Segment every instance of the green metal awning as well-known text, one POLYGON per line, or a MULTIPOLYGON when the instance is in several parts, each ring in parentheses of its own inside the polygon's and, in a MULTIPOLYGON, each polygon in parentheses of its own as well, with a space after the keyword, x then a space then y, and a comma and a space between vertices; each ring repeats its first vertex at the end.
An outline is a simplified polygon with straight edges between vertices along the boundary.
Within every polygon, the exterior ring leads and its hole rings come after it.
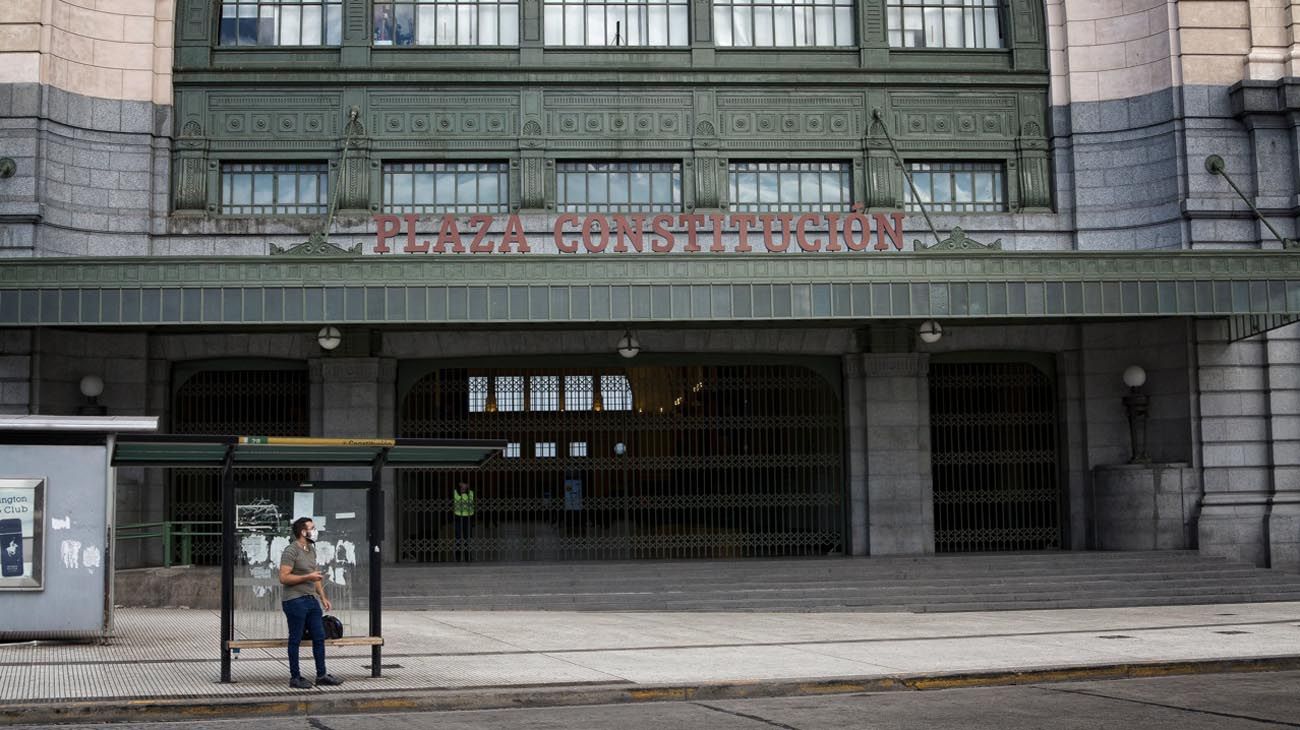
POLYGON ((436 324, 456 326, 519 323, 615 324, 726 321, 781 321, 943 318, 990 319, 1283 316, 1300 315, 1300 252, 1277 250, 1242 251, 1008 252, 1004 251, 769 254, 361 256, 337 258, 199 257, 45 258, 7 261, 0 269, 0 326, 235 326, 337 324, 436 324))
POLYGON ((242 467, 394 467, 417 468, 446 467, 475 468, 501 452, 507 442, 503 440, 302 438, 290 437, 154 435, 135 434, 118 436, 111 460, 114 466, 135 466, 203 468, 242 467))

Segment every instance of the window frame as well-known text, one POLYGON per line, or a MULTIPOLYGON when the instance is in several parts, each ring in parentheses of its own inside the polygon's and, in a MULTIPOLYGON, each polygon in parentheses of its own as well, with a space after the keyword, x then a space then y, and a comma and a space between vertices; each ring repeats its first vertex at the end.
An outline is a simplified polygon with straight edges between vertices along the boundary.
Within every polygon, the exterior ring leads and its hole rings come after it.
POLYGON ((873 0, 830 0, 824 3, 813 0, 795 0, 789 3, 782 3, 772 0, 755 0, 751 2, 737 2, 733 0, 727 0, 722 4, 710 2, 709 9, 714 48, 730 51, 759 51, 772 49, 786 51, 813 50, 848 50, 859 48, 859 3, 873 0), (796 42, 785 44, 776 42, 782 28, 776 16, 779 8, 789 8, 791 13, 790 33, 793 38, 800 9, 811 10, 814 17, 810 26, 816 35, 816 25, 815 11, 819 8, 831 8, 830 36, 834 39, 838 38, 842 27, 847 30, 848 38, 846 42, 800 44, 796 42), (734 43, 737 15, 745 8, 750 9, 750 25, 753 30, 751 43, 744 45, 734 43), (772 43, 759 43, 758 11, 761 7, 771 10, 772 43), (731 22, 725 26, 717 22, 720 6, 730 9, 731 22), (846 8, 848 12, 847 22, 843 26, 836 20, 838 11, 846 8), (723 36, 730 38, 732 42, 722 43, 723 36))
MULTIPOLYGON (((226 158, 218 161, 216 168, 215 205, 217 214, 223 217, 251 217, 296 218, 322 217, 328 214, 331 197, 331 189, 335 182, 335 167, 329 160, 313 159, 283 159, 270 161, 242 158, 226 158), (261 173, 275 175, 283 172, 307 173, 314 172, 317 177, 316 187, 319 210, 310 212, 259 211, 254 209, 267 207, 256 203, 256 181, 250 181, 250 203, 227 203, 227 176, 243 174, 254 175, 261 173), (305 169, 295 170, 230 170, 236 167, 255 167, 259 166, 275 168, 295 166, 305 169), (322 178, 325 184, 324 190, 319 189, 322 178), (240 211, 231 211, 231 207, 239 207, 240 211)), ((273 198, 269 207, 275 208, 283 205, 273 198)), ((278 195, 279 184, 277 179, 272 195, 278 195)), ((300 180, 296 194, 300 195, 302 189, 300 180)), ((297 207, 306 207, 299 203, 293 203, 297 207)))
MULTIPOLYGON (((759 159, 747 157, 728 159, 726 170, 726 179, 724 185, 728 197, 726 201, 731 211, 744 213, 809 212, 849 213, 854 203, 854 169, 852 159, 759 159), (741 201, 739 183, 733 184, 733 175, 772 173, 791 175, 817 174, 823 175, 832 170, 742 170, 737 173, 733 168, 738 165, 797 166, 839 166, 838 175, 846 187, 846 192, 842 207, 821 202, 814 206, 802 200, 794 203, 785 203, 779 199, 781 182, 778 176, 777 201, 741 201), (772 202, 771 206, 764 206, 763 202, 772 202)), ((756 176, 755 183, 755 197, 761 199, 762 191, 761 184, 756 176)), ((798 183, 801 189, 803 182, 801 178, 798 183)), ((819 189, 822 184, 819 179, 819 189)))
MULTIPOLYGON (((418 158, 388 157, 381 161, 377 178, 377 200, 380 211, 389 214, 442 215, 470 215, 478 213, 501 215, 509 213, 512 209, 514 174, 509 160, 496 158, 429 159, 425 157, 418 158), (392 189, 388 176, 395 174, 430 174, 434 176, 434 201, 437 194, 437 175, 442 174, 484 173, 491 174, 491 170, 436 170, 440 166, 497 166, 498 202, 490 206, 485 206, 479 201, 474 201, 472 211, 467 204, 455 203, 451 206, 427 205, 414 202, 414 180, 412 180, 412 204, 402 206, 392 203, 389 198, 392 189), (424 167, 431 169, 423 170, 391 170, 401 166, 424 167)), ((476 182, 476 190, 480 188, 481 182, 476 182)), ((457 192, 457 186, 453 182, 453 191, 457 192)))
MULTIPOLYGON (((933 185, 930 189, 930 200, 926 200, 926 209, 930 214, 947 215, 1002 215, 1012 212, 1015 193, 1013 186, 1013 168, 1010 159, 998 157, 930 157, 911 157, 904 160, 908 174, 915 183, 917 171, 913 170, 912 166, 917 164, 934 165, 966 165, 995 167, 1001 178, 1000 194, 1001 192, 1000 208, 996 210, 981 210, 949 208, 957 203, 950 201, 939 205, 934 202, 933 185)), ((913 203, 909 205, 909 199, 912 194, 912 185, 904 178, 901 202, 901 209, 906 213, 920 212, 920 208, 913 203)), ((972 177, 972 198, 971 205, 985 205, 974 201, 976 181, 972 177)), ((965 170, 945 170, 950 175, 965 170)), ((982 171, 973 168, 971 172, 982 171)), ((954 185, 950 190, 956 190, 954 185)), ((934 171, 920 171, 927 173, 934 171)))
MULTIPOLYGON (((499 49, 520 48, 523 31, 522 3, 518 0, 378 0, 367 4, 368 14, 369 41, 370 48, 383 50, 432 49, 499 49), (460 43, 459 8, 463 6, 473 6, 477 8, 484 5, 493 5, 497 7, 498 16, 497 31, 498 43, 460 43), (395 6, 410 6, 413 10, 413 42, 409 44, 398 44, 395 37, 387 43, 381 43, 375 37, 378 30, 376 15, 382 5, 395 6), (457 43, 420 43, 420 15, 418 11, 422 6, 436 9, 455 8, 457 23, 456 29, 457 43), (502 18, 510 17, 501 11, 506 7, 513 7, 514 42, 501 42, 502 18)), ((480 13, 476 11, 473 15, 476 30, 480 13)), ((396 16, 394 16, 393 35, 397 35, 396 16)))
MULTIPOLYGON (((312 50, 342 48, 345 31, 346 0, 216 0, 214 9, 215 23, 212 36, 213 49, 224 51, 303 49, 312 50), (264 44, 260 43, 246 44, 238 42, 239 37, 238 24, 240 19, 237 13, 235 17, 236 28, 235 35, 236 42, 228 44, 222 42, 226 6, 234 7, 238 14, 239 6, 254 5, 259 13, 252 19, 257 23, 261 22, 263 6, 270 8, 295 8, 300 9, 306 6, 321 6, 321 42, 317 44, 264 44), (326 43, 329 37, 329 8, 338 8, 338 43, 326 43)), ((281 30, 281 17, 276 16, 276 33, 281 30)), ((301 24, 298 31, 301 39, 301 24)))
MULTIPOLYGON (((688 50, 693 40, 691 3, 687 0, 629 0, 625 3, 614 0, 541 0, 539 18, 541 26, 540 32, 543 48, 559 50, 637 49, 637 52, 649 49, 664 50, 688 50), (648 43, 643 44, 615 43, 592 44, 585 41, 590 35, 588 22, 592 16, 591 8, 599 6, 607 29, 611 8, 644 8, 647 19, 651 7, 664 7, 665 27, 667 43, 661 44, 648 43), (574 15, 581 19, 581 36, 584 42, 568 44, 569 25, 568 10, 571 6, 582 9, 574 15), (553 42, 549 34, 548 9, 559 6, 561 37, 560 42, 553 42), (680 43, 674 43, 673 8, 680 8, 683 16, 680 43)), ((646 28, 647 38, 651 30, 648 22, 639 27, 646 28)))
POLYGON ((556 159, 553 174, 555 213, 560 214, 619 214, 640 213, 649 215, 685 212, 686 201, 686 167, 681 159, 600 159, 574 158, 576 159, 556 159), (568 201, 568 181, 566 175, 579 172, 586 175, 618 173, 618 170, 564 170, 566 166, 597 165, 614 166, 625 165, 670 166, 670 170, 649 169, 642 171, 650 174, 650 203, 641 204, 632 202, 632 181, 630 175, 639 171, 629 169, 628 200, 626 204, 608 201, 612 197, 608 178, 606 182, 605 201, 593 203, 590 198, 591 182, 589 177, 584 187, 587 199, 581 206, 568 201), (669 207, 655 207, 655 173, 661 174, 669 173, 669 191, 673 199, 669 207), (674 188, 673 174, 677 180, 674 188))
MULTIPOLYGON (((947 0, 883 0, 882 5, 886 47, 891 51, 922 52, 982 52, 1003 53, 1012 49, 1014 45, 1009 24, 1009 4, 1014 0, 973 0, 977 2, 990 3, 997 26, 998 45, 933 45, 906 46, 902 33, 907 32, 906 21, 902 14, 907 8, 920 9, 922 14, 921 36, 923 40, 926 26, 924 16, 925 8, 938 9, 941 15, 947 9, 966 11, 980 10, 982 15, 987 15, 990 4, 974 6, 947 0), (899 27, 895 30, 891 25, 891 12, 894 8, 898 10, 900 17, 899 27), (901 44, 895 45, 891 40, 896 31, 899 35, 901 44)), ((947 34, 946 23, 941 23, 945 38, 947 34)), ((987 38, 987 23, 983 27, 987 38)), ((963 31, 967 25, 962 22, 963 31)))

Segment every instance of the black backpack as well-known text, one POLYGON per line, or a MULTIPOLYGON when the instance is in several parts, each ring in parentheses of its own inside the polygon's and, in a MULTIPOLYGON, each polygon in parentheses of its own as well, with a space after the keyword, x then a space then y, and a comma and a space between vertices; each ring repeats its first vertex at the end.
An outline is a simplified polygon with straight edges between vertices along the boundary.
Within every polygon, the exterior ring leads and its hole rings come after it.
MULTIPOLYGON (((340 619, 332 615, 325 614, 322 618, 322 622, 325 634, 324 638, 328 640, 333 639, 340 639, 343 635, 343 625, 340 619)), ((304 627, 303 639, 311 639, 309 627, 304 627)))

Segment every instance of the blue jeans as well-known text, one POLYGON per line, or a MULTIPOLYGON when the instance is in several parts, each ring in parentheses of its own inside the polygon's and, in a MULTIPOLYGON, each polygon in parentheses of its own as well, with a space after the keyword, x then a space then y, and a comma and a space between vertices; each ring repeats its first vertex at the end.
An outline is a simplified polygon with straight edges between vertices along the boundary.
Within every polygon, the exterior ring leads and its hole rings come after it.
POLYGON ((300 678, 299 649, 305 626, 310 632, 317 677, 326 675, 325 650, 325 633, 322 621, 323 612, 320 604, 315 596, 302 596, 282 603, 282 608, 287 618, 289 635, 288 640, 288 655, 291 678, 300 678))

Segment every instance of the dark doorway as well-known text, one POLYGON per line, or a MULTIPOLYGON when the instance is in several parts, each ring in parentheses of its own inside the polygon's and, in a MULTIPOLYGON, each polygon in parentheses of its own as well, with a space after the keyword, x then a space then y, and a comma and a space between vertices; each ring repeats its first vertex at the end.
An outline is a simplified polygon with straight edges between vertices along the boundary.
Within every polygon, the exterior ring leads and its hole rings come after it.
POLYGON ((1054 377, 1046 370, 1028 362, 933 362, 929 372, 932 469, 936 552, 1021 551, 1059 549, 1063 543, 1062 498, 1056 387, 1054 377))

